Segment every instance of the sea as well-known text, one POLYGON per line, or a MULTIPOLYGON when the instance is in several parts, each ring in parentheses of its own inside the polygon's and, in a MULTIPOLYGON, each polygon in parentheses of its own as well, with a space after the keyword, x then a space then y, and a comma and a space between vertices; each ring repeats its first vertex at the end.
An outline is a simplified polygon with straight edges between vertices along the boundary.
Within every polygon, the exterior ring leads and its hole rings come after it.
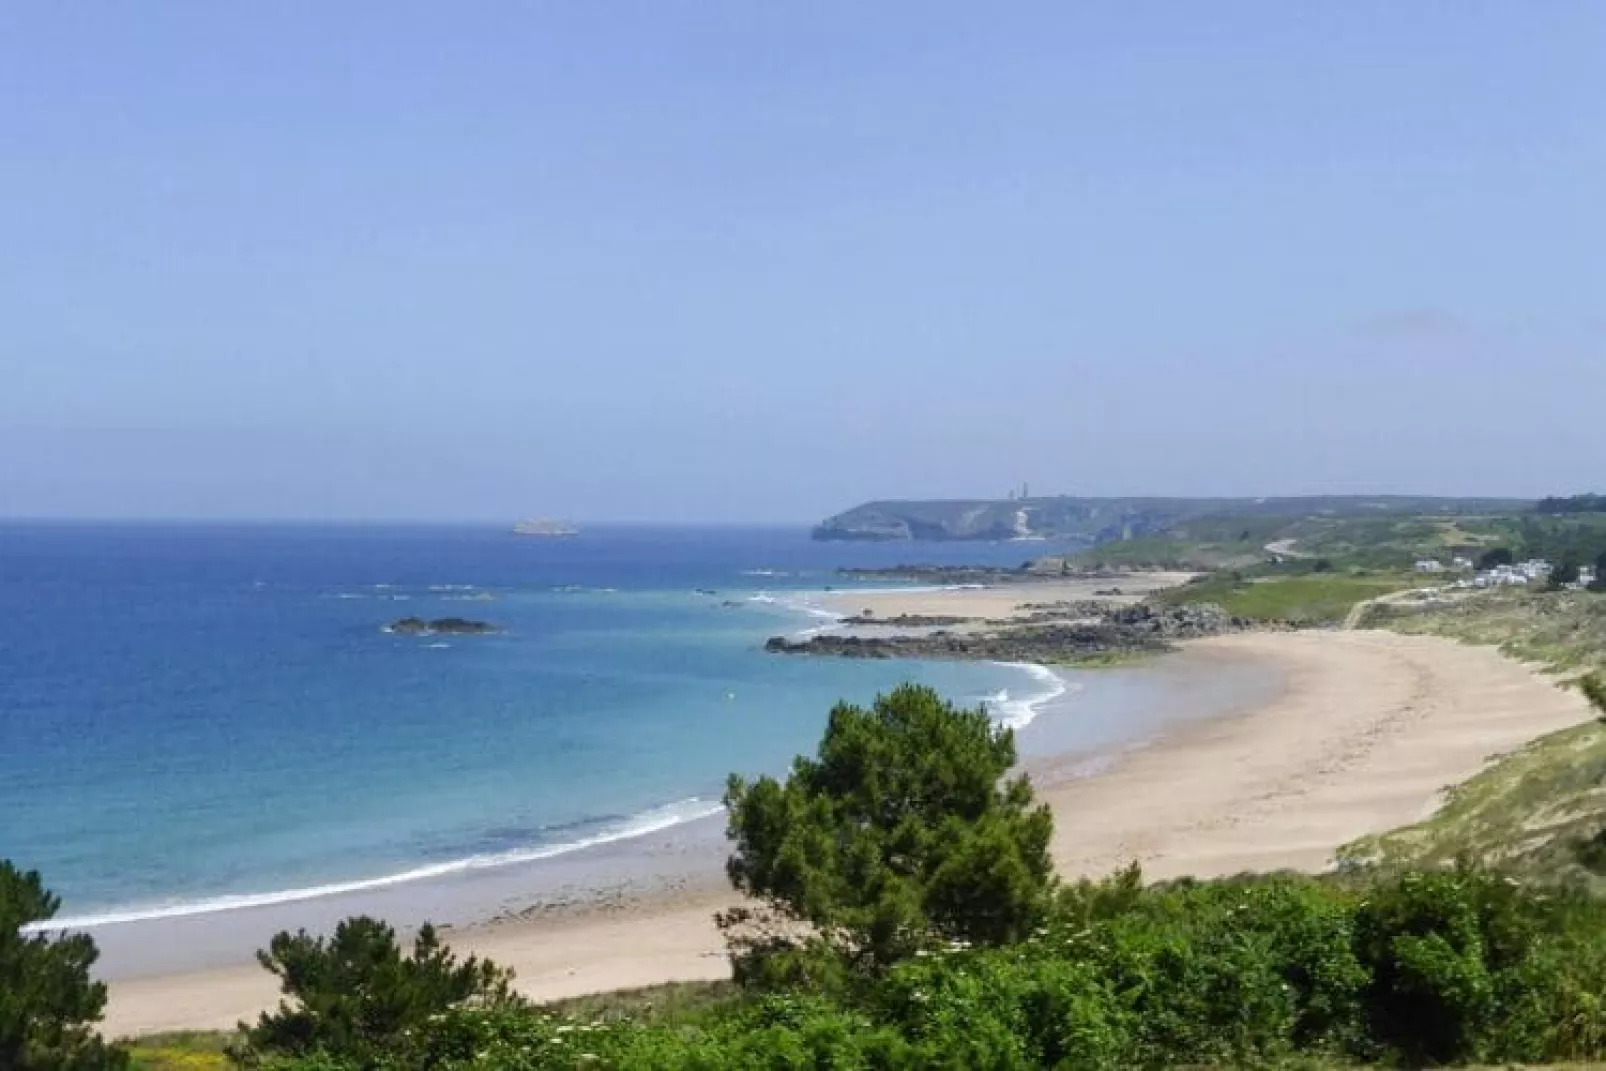
POLYGON ((0 857, 39 871, 62 900, 59 925, 93 929, 408 887, 455 874, 540 865, 716 816, 728 776, 784 772, 794 755, 813 749, 835 702, 864 702, 904 681, 918 681, 1019 729, 1026 752, 1112 746, 1154 728, 1120 679, 1007 664, 823 659, 765 654, 765 639, 835 626, 821 599, 828 591, 891 585, 845 578, 838 569, 921 563, 1012 565, 1055 548, 1041 543, 823 544, 797 528, 594 527, 573 538, 524 538, 496 526, 447 526, 8 523, 0 526, 0 857), (499 627, 495 635, 401 635, 385 627, 403 616, 482 619, 499 627), (1071 711, 1046 732, 1034 727, 1049 707, 1071 711))

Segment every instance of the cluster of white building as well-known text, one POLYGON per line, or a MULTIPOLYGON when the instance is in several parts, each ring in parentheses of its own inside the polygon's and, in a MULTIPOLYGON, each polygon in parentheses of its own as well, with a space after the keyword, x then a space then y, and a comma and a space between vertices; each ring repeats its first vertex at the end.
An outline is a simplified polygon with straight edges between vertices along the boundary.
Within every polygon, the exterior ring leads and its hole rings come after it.
MULTIPOLYGON (((1485 589, 1512 586, 1526 586, 1535 581, 1547 579, 1554 568, 1551 562, 1541 559, 1532 559, 1527 561, 1500 565, 1454 581, 1447 586, 1454 589, 1485 589)), ((1436 559, 1426 559, 1416 562, 1415 569, 1422 573, 1441 573, 1451 570, 1466 572, 1474 570, 1474 563, 1467 558, 1455 557, 1449 566, 1436 559)), ((1581 567, 1578 581, 1566 586, 1572 589, 1581 589, 1595 580, 1593 567, 1581 567)))
POLYGON ((1489 588, 1507 586, 1525 586, 1536 580, 1542 580, 1548 577, 1553 567, 1550 562, 1540 559, 1532 559, 1524 562, 1496 566, 1492 569, 1480 572, 1469 580, 1461 582, 1463 586, 1478 588, 1489 588))

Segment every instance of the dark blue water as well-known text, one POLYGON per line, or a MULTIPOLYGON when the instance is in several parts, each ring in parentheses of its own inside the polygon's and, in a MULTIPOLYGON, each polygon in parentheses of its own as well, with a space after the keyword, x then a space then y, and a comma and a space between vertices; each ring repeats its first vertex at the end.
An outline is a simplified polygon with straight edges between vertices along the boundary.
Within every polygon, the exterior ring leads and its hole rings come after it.
MULTIPOLYGON (((73 917, 158 915, 235 902, 272 902, 335 886, 380 882, 529 858, 649 830, 709 812, 729 772, 775 771, 816 742, 830 704, 842 696, 862 701, 904 679, 921 679, 964 701, 1040 688, 1030 675, 1009 667, 791 659, 762 653, 766 636, 810 627, 808 592, 841 585, 839 565, 891 565, 910 556, 909 546, 813 544, 801 530, 601 528, 574 539, 528 539, 485 528, 9 524, 0 527, 0 855, 42 871, 73 917), (506 629, 495 636, 399 637, 381 627, 402 615, 472 617, 506 629)), ((1017 564, 1026 552, 1009 544, 922 546, 921 560, 1017 564)))

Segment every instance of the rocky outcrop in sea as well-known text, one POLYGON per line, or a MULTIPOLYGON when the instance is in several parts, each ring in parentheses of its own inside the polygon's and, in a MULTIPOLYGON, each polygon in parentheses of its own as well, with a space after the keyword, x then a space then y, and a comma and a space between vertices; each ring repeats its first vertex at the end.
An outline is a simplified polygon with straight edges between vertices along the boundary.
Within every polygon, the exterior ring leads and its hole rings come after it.
POLYGON ((491 623, 455 617, 450 617, 428 620, 414 616, 397 619, 384 626, 383 631, 394 634, 413 636, 426 636, 440 634, 469 635, 492 634, 499 632, 499 628, 491 623))

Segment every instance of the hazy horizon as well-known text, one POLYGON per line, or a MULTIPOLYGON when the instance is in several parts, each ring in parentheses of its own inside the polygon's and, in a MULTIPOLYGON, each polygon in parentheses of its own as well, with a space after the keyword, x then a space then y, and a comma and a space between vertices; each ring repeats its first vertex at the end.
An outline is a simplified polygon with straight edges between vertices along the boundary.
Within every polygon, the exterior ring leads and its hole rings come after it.
POLYGON ((36 5, 0 10, 0 372, 0 518, 507 521, 534 514, 594 523, 810 523, 870 499, 999 497, 1024 481, 1045 496, 1384 494, 1525 497, 1599 490, 1606 390, 1604 128, 1606 8, 1577 0, 1534 7, 1364 2, 1318 9, 1239 1, 1201 11, 1156 5, 814 5, 806 11, 733 3, 441 7, 412 3, 247 10, 165 0, 127 8, 36 5))
MULTIPOLYGON (((531 519, 552 519, 589 527, 630 528, 809 528, 835 514, 878 501, 908 501, 910 497, 889 495, 843 503, 812 517, 741 518, 713 519, 700 518, 672 519, 618 516, 610 517, 506 513, 450 517, 396 515, 369 517, 329 514, 284 515, 222 514, 203 515, 153 514, 138 516, 103 514, 0 514, 0 524, 125 525, 264 525, 354 527, 376 526, 463 527, 504 526, 531 519)), ((1032 500, 1066 497, 1082 498, 1267 499, 1344 497, 1367 498, 1474 498, 1536 501, 1541 495, 1478 494, 1461 496, 1405 492, 1366 493, 1362 492, 1316 492, 1276 493, 1268 495, 1159 495, 1144 493, 1083 496, 1033 493, 1032 500)), ((933 502, 949 501, 958 502, 1004 500, 1007 494, 993 495, 935 495, 917 500, 933 502)))

